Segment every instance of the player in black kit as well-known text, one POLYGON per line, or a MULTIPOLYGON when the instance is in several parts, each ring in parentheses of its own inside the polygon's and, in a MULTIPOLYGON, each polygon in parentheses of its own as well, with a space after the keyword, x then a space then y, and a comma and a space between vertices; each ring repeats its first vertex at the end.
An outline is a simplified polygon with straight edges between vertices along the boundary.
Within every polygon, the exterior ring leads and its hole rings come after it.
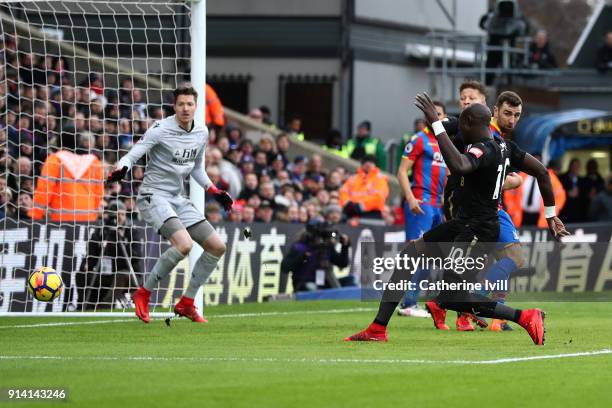
MULTIPOLYGON (((459 119, 459 127, 466 145, 466 153, 460 153, 447 135, 441 122, 432 115, 432 108, 435 115, 435 108, 430 98, 425 94, 416 96, 416 104, 424 113, 437 138, 442 154, 451 173, 462 176, 463 189, 457 217, 434 228, 418 240, 409 242, 401 254, 416 258, 425 254, 429 257, 446 257, 444 243, 453 243, 452 251, 459 249, 461 256, 469 251, 473 259, 492 250, 498 237, 499 225, 497 212, 506 171, 510 165, 511 157, 507 146, 494 140, 489 129, 491 114, 486 105, 474 104, 464 110, 459 119)), ((431 303, 441 309, 448 309, 512 321, 525 328, 536 345, 544 344, 544 313, 538 309, 520 310, 495 302, 484 296, 464 290, 443 290, 431 303)), ((366 329, 344 340, 348 341, 387 341, 386 327, 404 292, 387 288, 384 292, 376 318, 366 329)), ((566 235, 565 227, 556 216, 550 216, 549 226, 554 237, 566 235)), ((460 282, 468 278, 476 278, 468 273, 460 274, 446 269, 444 276, 445 283, 460 282)), ((389 283, 397 283, 410 279, 409 270, 396 268, 389 283)), ((542 191, 544 205, 554 207, 554 196, 550 185, 542 191)))

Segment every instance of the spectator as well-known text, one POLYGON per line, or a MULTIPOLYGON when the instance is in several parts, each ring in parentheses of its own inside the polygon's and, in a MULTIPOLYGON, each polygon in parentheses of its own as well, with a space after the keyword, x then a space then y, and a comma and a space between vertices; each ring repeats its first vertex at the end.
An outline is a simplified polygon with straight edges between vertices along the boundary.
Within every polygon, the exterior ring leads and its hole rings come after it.
POLYGON ((346 156, 356 160, 360 160, 367 155, 373 155, 376 160, 376 166, 380 169, 386 169, 386 155, 383 143, 377 138, 371 137, 371 123, 366 120, 358 125, 356 136, 348 140, 344 147, 346 156))
POLYGON ((248 116, 249 118, 258 123, 262 123, 263 125, 263 114, 259 108, 254 108, 249 111, 248 116))
POLYGON ((229 142, 231 148, 239 148, 240 144, 243 140, 242 130, 240 128, 237 124, 232 122, 228 124, 226 128, 226 132, 229 142))
POLYGON ((308 173, 303 182, 304 188, 304 199, 308 199, 317 195, 319 191, 323 189, 323 177, 315 173, 308 173))
POLYGON ((262 121, 264 125, 275 127, 271 119, 271 111, 269 107, 265 105, 263 105, 259 107, 259 109, 262 114, 262 121))
POLYGON ((291 177, 294 182, 302 182, 304 179, 306 171, 306 167, 307 161, 306 157, 302 156, 297 156, 294 160, 293 164, 291 167, 291 177))
POLYGON ((232 197, 236 197, 239 195, 242 188, 242 178, 240 170, 232 163, 224 159, 220 149, 213 147, 209 149, 209 157, 207 157, 207 162, 218 166, 221 174, 223 175, 223 179, 228 183, 229 187, 228 192, 232 197))
POLYGON ((288 222, 293 223, 299 223, 299 207, 296 205, 291 205, 288 210, 288 222))
POLYGON ((273 201, 266 199, 260 201, 261 202, 257 211, 257 221, 265 223, 271 223, 274 217, 273 201))
POLYGON ((8 185, 14 192, 18 192, 23 182, 28 179, 31 179, 33 175, 32 170, 32 164, 31 160, 27 157, 20 157, 13 162, 13 167, 12 171, 9 175, 8 180, 8 185))
POLYGON ((545 30, 538 30, 533 39, 533 41, 530 45, 529 54, 529 63, 532 69, 551 69, 557 67, 557 63, 555 58, 550 49, 549 44, 548 35, 545 30))
POLYGON ((579 159, 575 158, 569 162, 568 171, 560 176, 560 180, 567 195, 566 203, 563 209, 560 213, 560 218, 566 223, 572 223, 584 221, 583 213, 586 208, 580 194, 580 189, 581 179, 579 175, 581 164, 579 159))
POLYGON ((332 224, 339 224, 342 220, 342 208, 337 204, 328 204, 324 209, 323 214, 327 223, 332 224))
MULTIPOLYGON (((289 215, 289 209, 288 205, 284 205, 289 203, 285 203, 279 204, 278 201, 275 205, 274 216, 275 221, 286 223, 290 222, 289 215)), ((285 199, 281 197, 283 201, 287 199, 285 199)))
POLYGON ((240 143, 239 147, 242 152, 244 157, 249 156, 253 157, 254 153, 254 147, 252 141, 247 139, 243 139, 240 143))
POLYGON ((303 141, 305 139, 305 135, 302 129, 302 119, 300 115, 294 114, 288 117, 286 128, 287 135, 297 138, 297 140, 303 141))
POLYGON ((261 182, 258 193, 260 198, 263 200, 269 200, 272 205, 272 207, 274 207, 275 197, 275 189, 273 184, 271 181, 261 182))
POLYGON ((362 160, 362 164, 355 175, 349 177, 340 190, 340 204, 343 208, 344 213, 350 218, 356 217, 382 219, 382 212, 389 193, 388 180, 387 176, 382 175, 380 171, 376 166, 376 158, 372 155, 365 155, 362 160))
POLYGON ((593 199, 590 204, 589 211, 589 221, 600 222, 612 222, 612 174, 607 177, 606 189, 598 193, 593 199))
POLYGON ((104 176, 101 163, 98 158, 77 148, 76 135, 65 132, 62 136, 62 149, 48 157, 43 166, 41 176, 37 178, 36 189, 34 195, 34 207, 29 215, 34 219, 41 220, 47 212, 51 221, 95 221, 99 215, 98 210, 104 191, 104 176))
POLYGON ((612 31, 608 31, 605 36, 605 43, 598 49, 597 54, 597 59, 596 66, 598 70, 602 73, 606 73, 607 71, 612 69, 612 31))
POLYGON ((230 149, 230 142, 227 136, 220 136, 216 141, 215 145, 221 152, 225 158, 230 149))
POLYGON ((277 136, 276 141, 277 154, 278 154, 282 155, 283 159, 284 165, 287 166, 289 162, 287 156, 290 146, 289 136, 285 133, 282 133, 277 136))
POLYGON ((243 156, 240 163, 240 171, 243 175, 251 173, 255 173, 255 166, 254 159, 252 156, 248 155, 243 155, 243 156))
POLYGON ((340 174, 341 173, 335 170, 331 172, 330 172, 326 179, 325 184, 325 188, 329 191, 335 191, 339 190, 342 185, 342 179, 340 174))
POLYGON ((307 167, 307 173, 312 174, 319 175, 323 175, 324 172, 323 167, 323 162, 322 157, 318 154, 313 154, 308 162, 307 167))
POLYGON ((30 220, 29 212, 33 209, 33 203, 31 195, 27 192, 22 192, 19 193, 17 200, 17 211, 16 216, 17 220, 21 220, 26 221, 30 220))
MULTIPOLYGON (((281 174, 286 173, 288 178, 288 173, 284 169, 285 167, 283 157, 281 154, 277 154, 272 158, 270 168, 270 172, 271 176, 278 179, 281 174)), ((278 180, 279 183, 282 180, 278 180)))
POLYGON ((252 196, 258 194, 258 176, 254 173, 249 173, 244 176, 244 187, 241 192, 237 198, 240 200, 248 200, 252 196))
POLYGON ((588 159, 586 166, 586 175, 582 181, 582 189, 581 193, 583 196, 583 201, 590 203, 590 202, 597 194, 601 192, 606 188, 604 180, 600 174, 598 170, 598 162, 594 159, 588 159))
POLYGON ((300 206, 299 209, 299 213, 298 218, 300 223, 308 223, 309 221, 309 217, 307 209, 303 206, 300 206))
POLYGON ((12 213, 12 209, 10 205, 12 198, 12 194, 10 190, 5 186, 0 186, 0 220, 2 220, 6 217, 10 217, 12 213))
POLYGON ((263 133, 259 141, 257 151, 266 153, 266 159, 267 163, 270 163, 272 159, 276 156, 276 149, 274 140, 273 136, 268 133, 263 133))
POLYGON ((251 224, 256 221, 255 220, 255 210, 252 206, 248 205, 247 205, 243 207, 242 214, 242 220, 244 223, 251 224))
POLYGON ((213 87, 206 83, 206 104, 205 115, 206 125, 210 128, 218 130, 225 126, 225 111, 219 97, 213 88, 213 87))
POLYGON ((238 169, 239 164, 240 165, 242 158, 242 151, 235 147, 233 148, 230 147, 230 149, 227 154, 226 157, 227 161, 228 161, 238 169))
POLYGON ((325 144, 321 147, 325 150, 331 153, 333 153, 342 157, 346 157, 344 155, 345 151, 343 149, 342 135, 340 131, 336 129, 330 129, 326 135, 325 144))
POLYGON ((266 152, 262 151, 257 151, 255 154, 255 158, 254 162, 255 168, 255 172, 261 177, 262 175, 266 175, 268 170, 268 163, 267 156, 266 152))
POLYGON ((221 212, 221 208, 218 203, 214 202, 209 202, 205 207, 205 218, 211 223, 216 224, 222 221, 223 218, 221 212))

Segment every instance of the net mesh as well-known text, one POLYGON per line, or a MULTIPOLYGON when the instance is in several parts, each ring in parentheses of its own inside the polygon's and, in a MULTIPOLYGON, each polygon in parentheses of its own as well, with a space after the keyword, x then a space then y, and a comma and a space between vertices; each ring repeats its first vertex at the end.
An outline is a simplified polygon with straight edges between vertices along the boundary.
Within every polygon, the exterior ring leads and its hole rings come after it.
MULTIPOLYGON (((134 200, 144 176, 145 157, 129 174, 125 182, 106 187, 103 182, 112 166, 144 133, 154 121, 172 113, 171 91, 188 77, 190 10, 186 2, 100 1, 32 1, 28 2, 5 2, 0 5, 0 230, 0 312, 65 311, 122 310, 131 307, 129 294, 143 279, 167 244, 139 220, 134 200), (30 272, 39 266, 50 266, 61 272, 65 286, 63 293, 52 303, 37 303, 26 293, 26 279, 30 272)), ((155 306, 169 306, 186 283, 186 264, 180 264, 151 302, 155 306)))

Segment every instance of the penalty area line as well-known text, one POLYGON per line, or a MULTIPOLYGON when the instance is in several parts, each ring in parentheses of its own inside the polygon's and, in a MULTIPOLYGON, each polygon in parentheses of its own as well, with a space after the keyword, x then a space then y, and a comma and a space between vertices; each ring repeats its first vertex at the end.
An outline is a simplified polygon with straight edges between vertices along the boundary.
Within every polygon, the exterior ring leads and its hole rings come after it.
POLYGON ((412 364, 447 365, 487 365, 504 364, 540 360, 572 358, 612 354, 612 348, 593 351, 547 355, 505 358, 490 360, 440 360, 406 359, 325 359, 260 357, 247 358, 237 357, 174 357, 152 356, 127 356, 123 357, 115 356, 48 356, 0 355, 0 361, 13 360, 48 360, 71 361, 109 361, 164 362, 234 362, 257 363, 304 363, 327 364, 379 364, 408 365, 412 364))
MULTIPOLYGON (((208 319, 261 317, 268 317, 294 315, 309 315, 328 314, 349 313, 368 312, 375 311, 375 308, 348 308, 344 309, 340 309, 291 311, 265 312, 242 313, 224 314, 217 314, 207 315, 208 319)), ((45 327, 89 325, 114 323, 137 322, 136 315, 132 318, 128 319, 120 319, 106 320, 102 317, 97 320, 62 322, 40 323, 12 325, 0 326, 0 329, 36 328, 45 327)), ((151 320, 164 320, 155 318, 151 320)), ((68 315, 65 317, 74 317, 68 315)))

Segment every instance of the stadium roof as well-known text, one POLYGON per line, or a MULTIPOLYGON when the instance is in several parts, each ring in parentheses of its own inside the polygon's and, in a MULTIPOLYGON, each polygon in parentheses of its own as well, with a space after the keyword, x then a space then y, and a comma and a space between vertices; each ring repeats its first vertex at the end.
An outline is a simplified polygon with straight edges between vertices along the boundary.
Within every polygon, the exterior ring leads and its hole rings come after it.
POLYGON ((542 155, 542 160, 545 164, 551 159, 556 159, 560 157, 567 151, 605 145, 612 145, 612 112, 586 109, 577 109, 539 115, 533 115, 522 120, 514 131, 514 139, 525 150, 533 154, 537 153, 542 155))
POLYGON ((577 68, 593 68, 595 65, 597 49, 603 44, 604 36, 611 28, 610 22, 612 21, 612 0, 600 0, 593 12, 572 51, 567 61, 567 65, 577 68))

